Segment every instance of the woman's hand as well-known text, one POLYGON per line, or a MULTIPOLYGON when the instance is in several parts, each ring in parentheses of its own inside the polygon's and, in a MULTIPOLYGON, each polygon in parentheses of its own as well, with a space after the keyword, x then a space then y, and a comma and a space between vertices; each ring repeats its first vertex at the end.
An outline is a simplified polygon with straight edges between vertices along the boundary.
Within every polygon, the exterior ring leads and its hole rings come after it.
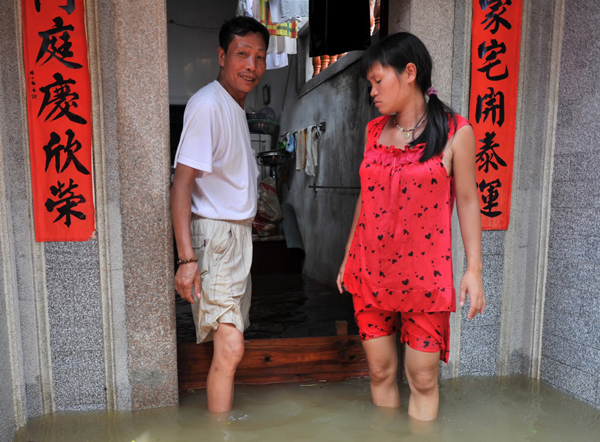
MULTIPOLYGON (((340 293, 343 293, 345 290, 343 286, 343 279, 345 268, 347 261, 349 253, 357 222, 360 214, 361 206, 361 199, 359 195, 356 204, 351 227, 349 235, 347 242, 343 261, 339 270, 336 282, 340 293)), ((365 143, 366 145, 367 132, 365 129, 365 143)))
POLYGON ((467 269, 461 281, 460 288, 459 302, 462 308, 464 305, 468 294, 470 301, 470 308, 467 316, 470 321, 479 313, 480 315, 484 311, 486 303, 482 281, 481 272, 467 269))
POLYGON ((195 301, 194 297, 200 299, 201 293, 201 277, 197 262, 190 262, 179 266, 175 276, 175 286, 176 290, 182 298, 193 304, 195 301))
POLYGON ((344 291, 343 282, 343 278, 346 264, 346 260, 344 259, 338 273, 337 280, 336 279, 338 289, 341 295, 344 291))

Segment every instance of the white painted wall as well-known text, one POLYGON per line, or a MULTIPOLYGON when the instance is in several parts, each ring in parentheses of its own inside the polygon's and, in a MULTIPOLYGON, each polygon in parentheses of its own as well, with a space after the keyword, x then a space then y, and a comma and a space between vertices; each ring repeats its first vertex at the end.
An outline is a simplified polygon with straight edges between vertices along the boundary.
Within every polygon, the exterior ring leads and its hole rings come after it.
POLYGON ((200 88, 216 79, 219 69, 217 54, 219 30, 223 22, 235 16, 237 0, 221 0, 217 1, 207 0, 194 1, 180 0, 167 0, 167 15, 168 21, 172 20, 179 24, 170 23, 167 25, 168 39, 169 97, 170 104, 186 104, 190 97, 200 88), (194 26, 194 28, 185 27, 180 25, 194 26))

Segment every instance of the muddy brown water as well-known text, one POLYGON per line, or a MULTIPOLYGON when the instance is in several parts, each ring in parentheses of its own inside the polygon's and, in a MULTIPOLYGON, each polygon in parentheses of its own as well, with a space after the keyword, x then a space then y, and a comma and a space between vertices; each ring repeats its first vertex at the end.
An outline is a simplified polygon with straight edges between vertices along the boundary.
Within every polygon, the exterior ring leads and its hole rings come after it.
POLYGON ((259 441, 263 442, 348 441, 492 442, 543 441, 596 442, 600 440, 600 410, 593 407, 541 382, 522 377, 500 378, 463 378, 441 381, 441 401, 439 419, 423 425, 413 421, 406 414, 408 391, 406 385, 401 385, 402 408, 395 410, 377 408, 370 401, 368 380, 353 380, 336 383, 310 383, 236 387, 234 409, 227 414, 216 416, 206 411, 206 395, 204 390, 182 393, 179 407, 129 412, 94 412, 60 413, 30 420, 16 435, 14 442, 156 442, 221 441, 226 442, 259 441))

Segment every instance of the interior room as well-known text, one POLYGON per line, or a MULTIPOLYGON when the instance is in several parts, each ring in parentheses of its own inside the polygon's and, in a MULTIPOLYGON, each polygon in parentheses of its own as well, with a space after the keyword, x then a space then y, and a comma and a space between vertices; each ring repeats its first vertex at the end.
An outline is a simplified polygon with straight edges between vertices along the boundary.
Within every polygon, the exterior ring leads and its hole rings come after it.
MULTIPOLYGON (((319 336, 335 336, 337 322, 345 322, 349 334, 357 335, 349 293, 340 294, 335 287, 335 279, 344 249, 324 250, 319 263, 310 250, 319 247, 334 249, 333 242, 320 240, 329 232, 314 235, 310 211, 324 199, 355 200, 358 195, 357 172, 360 150, 360 139, 353 140, 352 157, 344 160, 344 173, 332 165, 340 160, 340 153, 346 151, 335 139, 344 103, 332 114, 326 110, 318 91, 311 92, 318 84, 306 86, 314 74, 314 67, 308 53, 307 16, 296 21, 299 34, 296 54, 286 54, 286 66, 267 69, 260 83, 247 97, 245 108, 250 127, 252 147, 256 151, 260 172, 259 182, 270 177, 278 201, 274 223, 254 228, 253 291, 250 317, 251 325, 245 334, 245 339, 292 338, 319 336), (285 148, 289 134, 312 126, 320 126, 321 145, 316 160, 322 162, 310 171, 296 168, 296 152, 288 152, 285 148)), ((224 21, 236 15, 237 0, 191 3, 180 0, 168 0, 167 4, 168 28, 170 129, 172 159, 176 151, 182 126, 185 105, 193 93, 216 78, 219 68, 217 57, 218 31, 224 21)), ((178 296, 178 342, 193 342, 194 334, 190 305, 178 296)), ((329 77, 352 65, 357 59, 356 54, 349 54, 347 63, 331 64, 329 77)), ((339 226, 327 226, 340 238, 351 218, 339 216, 339 226)), ((366 97, 366 84, 359 83, 362 90, 366 97)), ((331 212, 341 201, 335 201, 331 212)))

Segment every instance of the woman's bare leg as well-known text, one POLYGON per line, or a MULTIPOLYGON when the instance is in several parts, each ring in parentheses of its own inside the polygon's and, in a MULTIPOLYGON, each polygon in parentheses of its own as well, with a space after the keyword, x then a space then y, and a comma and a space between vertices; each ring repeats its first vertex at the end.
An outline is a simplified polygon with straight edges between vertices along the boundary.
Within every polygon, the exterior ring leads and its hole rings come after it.
POLYGON ((370 379, 372 400, 375 405, 386 407, 400 407, 400 399, 397 382, 397 378, 398 360, 396 346, 396 335, 395 335, 379 337, 363 341, 363 347, 367 357, 370 379))
POLYGON ((411 393, 408 408, 408 413, 410 417, 423 421, 432 420, 437 418, 439 405, 439 388, 438 384, 439 362, 440 352, 431 353, 415 350, 406 345, 405 358, 405 367, 411 393))

